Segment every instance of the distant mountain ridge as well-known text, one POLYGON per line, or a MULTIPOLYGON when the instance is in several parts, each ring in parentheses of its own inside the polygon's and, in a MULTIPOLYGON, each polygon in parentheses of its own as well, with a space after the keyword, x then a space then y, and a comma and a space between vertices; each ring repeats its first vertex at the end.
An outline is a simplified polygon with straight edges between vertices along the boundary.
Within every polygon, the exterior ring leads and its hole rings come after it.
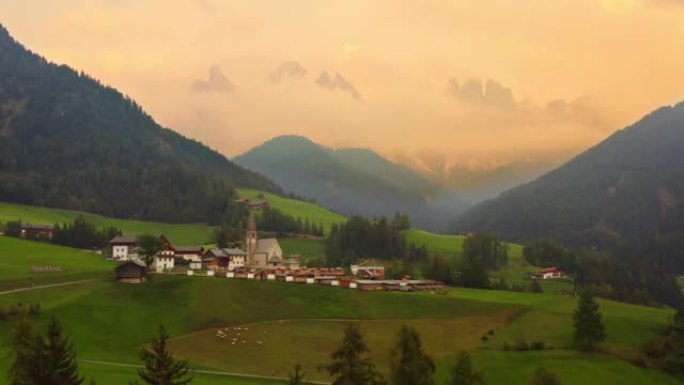
POLYGON ((633 125, 619 131, 597 145, 560 167, 531 182, 508 191, 496 199, 482 203, 463 214, 454 225, 454 230, 495 232, 509 240, 524 241, 546 237, 553 237, 573 245, 604 247, 626 241, 637 242, 660 242, 684 240, 684 102, 672 107, 663 107, 651 113, 633 125))
POLYGON ((399 211, 409 214, 416 224, 433 229, 443 229, 447 222, 447 217, 439 214, 436 207, 431 203, 437 196, 443 193, 440 187, 407 168, 389 161, 371 150, 355 148, 347 149, 333 149, 322 146, 300 136, 282 136, 270 140, 233 159, 238 164, 272 178, 287 191, 316 199, 322 206, 347 215, 380 216, 389 216, 399 211))
POLYGON ((0 200, 28 204, 87 211, 115 217, 149 219, 172 222, 191 222, 220 221, 230 210, 234 194, 233 186, 248 187, 281 193, 280 187, 266 177, 239 167, 217 152, 200 143, 160 126, 134 102, 113 88, 104 86, 96 80, 65 65, 55 65, 26 49, 12 38, 6 29, 0 25, 0 200))

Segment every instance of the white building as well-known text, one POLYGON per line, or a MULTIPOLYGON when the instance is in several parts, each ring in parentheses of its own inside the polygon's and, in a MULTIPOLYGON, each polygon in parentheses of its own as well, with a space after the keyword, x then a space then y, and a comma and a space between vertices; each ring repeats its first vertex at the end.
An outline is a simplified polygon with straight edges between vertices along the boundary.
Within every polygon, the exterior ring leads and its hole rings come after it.
POLYGON ((174 268, 175 256, 175 251, 171 246, 167 245, 164 249, 157 253, 153 259, 152 267, 156 272, 160 273, 166 271, 172 270, 174 268))
POLYGON ((111 249, 111 258, 117 260, 139 260, 138 250, 137 245, 137 236, 131 235, 120 235, 113 238, 109 241, 109 245, 111 249))

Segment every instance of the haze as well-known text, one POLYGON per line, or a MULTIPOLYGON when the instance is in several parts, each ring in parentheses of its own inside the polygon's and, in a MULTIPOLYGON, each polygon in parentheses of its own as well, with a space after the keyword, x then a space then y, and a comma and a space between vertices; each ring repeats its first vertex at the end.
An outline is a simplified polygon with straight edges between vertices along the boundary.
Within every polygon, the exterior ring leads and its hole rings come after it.
POLYGON ((18 40, 56 63, 64 63, 88 73, 134 98, 161 124, 199 140, 231 157, 280 134, 300 134, 328 146, 370 147, 394 159, 428 168, 441 168, 447 163, 482 169, 516 161, 560 161, 590 146, 653 109, 684 99, 684 1, 630 0, 434 1, 364 0, 330 1, 311 0, 189 1, 78 0, 64 1, 24 0, 0 2, 1 20, 18 40))

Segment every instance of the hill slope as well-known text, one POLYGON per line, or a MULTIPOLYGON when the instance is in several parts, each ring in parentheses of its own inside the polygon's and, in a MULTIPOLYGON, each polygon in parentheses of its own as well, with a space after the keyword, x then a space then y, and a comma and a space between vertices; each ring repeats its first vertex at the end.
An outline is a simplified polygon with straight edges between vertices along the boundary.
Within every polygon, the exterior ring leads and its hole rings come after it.
POLYGON ((523 241, 544 237, 555 237, 569 244, 587 246, 610 246, 625 240, 639 240, 668 237, 679 240, 684 232, 684 133, 684 103, 675 106, 662 108, 650 114, 637 123, 620 131, 561 167, 532 182, 509 191, 498 198, 475 207, 460 217, 455 227, 465 231, 488 231, 495 232, 507 239, 523 241))
POLYGON ((322 206, 347 215, 380 216, 390 216, 399 211, 409 214, 414 223, 432 229, 443 227, 446 223, 429 202, 441 193, 440 188, 407 168, 391 162, 368 149, 343 149, 335 150, 318 145, 305 138, 296 136, 283 136, 271 140, 234 159, 240 165, 268 176, 277 182, 287 191, 316 199, 322 206))
POLYGON ((253 187, 276 192, 280 191, 279 187, 267 178, 237 166, 218 153, 201 144, 161 127, 134 102, 116 90, 102 85, 97 81, 64 65, 55 65, 29 51, 12 39, 8 32, 0 25, 0 200, 36 205, 82 210, 116 217, 154 219, 175 222, 218 221, 231 200, 233 186, 253 187))

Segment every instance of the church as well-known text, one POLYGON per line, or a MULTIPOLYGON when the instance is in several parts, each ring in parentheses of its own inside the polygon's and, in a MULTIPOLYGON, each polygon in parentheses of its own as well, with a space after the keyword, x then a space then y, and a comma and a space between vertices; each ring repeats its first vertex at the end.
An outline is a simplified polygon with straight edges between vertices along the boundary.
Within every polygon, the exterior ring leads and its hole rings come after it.
POLYGON ((283 256, 283 252, 276 238, 272 238, 258 239, 256 223, 253 215, 250 215, 248 222, 245 239, 247 254, 247 266, 254 268, 264 268, 268 267, 279 266, 284 263, 283 256))

